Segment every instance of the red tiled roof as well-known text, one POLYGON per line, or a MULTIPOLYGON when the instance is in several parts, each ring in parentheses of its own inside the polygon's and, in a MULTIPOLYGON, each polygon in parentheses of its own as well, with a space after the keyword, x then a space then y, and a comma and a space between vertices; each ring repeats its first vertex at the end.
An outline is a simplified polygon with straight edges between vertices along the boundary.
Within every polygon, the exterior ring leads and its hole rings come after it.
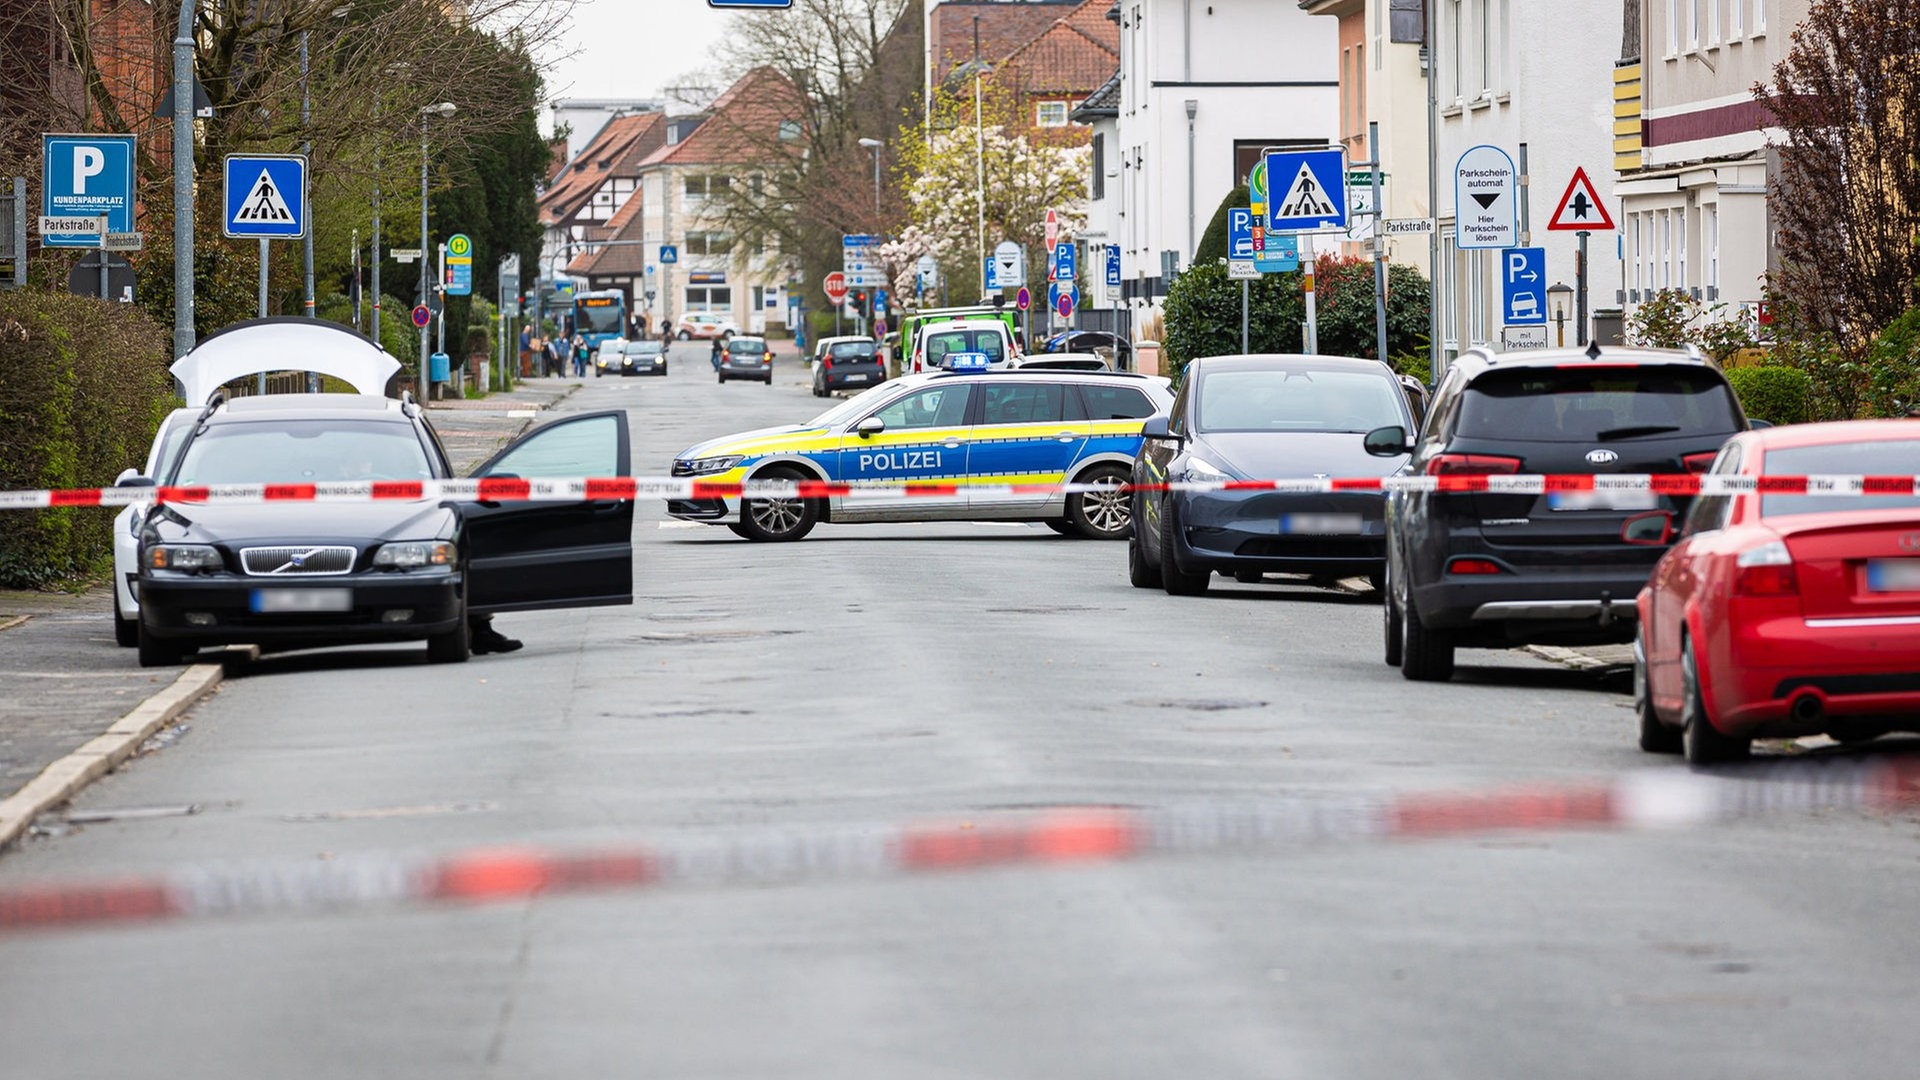
POLYGON ((704 121, 678 143, 660 147, 638 165, 642 168, 663 165, 724 166, 764 160, 780 146, 780 127, 786 121, 797 121, 805 114, 798 90, 787 77, 772 67, 760 67, 749 71, 717 98, 704 121))
POLYGON ((559 224, 571 218, 607 180, 613 177, 635 177, 642 161, 665 142, 665 116, 660 113, 640 113, 613 117, 556 179, 540 202, 540 218, 545 225, 559 224))
POLYGON ((934 64, 933 73, 935 84, 943 82, 954 68, 974 58, 974 18, 978 16, 979 58, 990 63, 1006 58, 1040 35, 1069 10, 1070 0, 944 0, 933 9, 929 54, 934 64))
MULTIPOLYGON (((615 276, 644 274, 644 244, 627 243, 593 249, 576 257, 567 267, 569 273, 586 276, 615 276)), ((589 240, 644 240, 643 200, 637 190, 604 226, 588 229, 589 240)))
POLYGON ((1104 16, 1112 0, 1086 0, 1067 15, 1054 21, 1047 29, 1008 56, 999 66, 994 79, 1027 95, 1058 94, 1082 99, 1105 84, 1118 69, 1119 28, 1104 16))

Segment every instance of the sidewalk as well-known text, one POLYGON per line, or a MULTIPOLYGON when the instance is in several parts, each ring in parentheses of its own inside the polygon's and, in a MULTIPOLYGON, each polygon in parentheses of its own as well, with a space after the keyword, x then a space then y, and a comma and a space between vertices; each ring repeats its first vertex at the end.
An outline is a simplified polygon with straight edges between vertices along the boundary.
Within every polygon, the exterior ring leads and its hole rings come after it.
MULTIPOLYGON (((0 801, 17 792, 52 763, 96 737, 147 698, 175 682, 181 668, 138 668, 133 650, 115 646, 111 624, 112 592, 103 584, 81 594, 0 591, 0 685, 7 687, 0 699, 0 801)), ((572 380, 536 379, 485 399, 425 403, 430 421, 440 434, 457 475, 464 475, 536 421, 541 412, 573 393, 579 385, 572 380)))

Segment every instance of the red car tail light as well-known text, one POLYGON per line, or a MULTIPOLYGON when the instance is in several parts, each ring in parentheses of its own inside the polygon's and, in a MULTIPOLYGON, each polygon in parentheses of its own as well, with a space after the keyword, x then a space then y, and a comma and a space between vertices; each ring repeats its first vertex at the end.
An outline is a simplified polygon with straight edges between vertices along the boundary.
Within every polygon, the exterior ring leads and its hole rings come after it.
POLYGON ((1706 473, 1717 456, 1717 451, 1684 455, 1681 460, 1688 473, 1698 475, 1706 473))
POLYGON ((1463 454, 1441 454, 1428 461, 1425 471, 1430 476, 1517 474, 1522 463, 1520 459, 1495 455, 1463 454))
POLYGON ((1501 566, 1491 560, 1467 557, 1460 557, 1452 560, 1447 567, 1447 573, 1462 575, 1493 575, 1505 572, 1501 566))
POLYGON ((823 370, 830 371, 833 365, 833 361, 831 356, 827 356, 822 359, 823 370))
POLYGON ((1745 596, 1786 596, 1797 594, 1797 580, 1791 555, 1783 542, 1776 540, 1756 546, 1740 553, 1736 560, 1735 593, 1745 596))

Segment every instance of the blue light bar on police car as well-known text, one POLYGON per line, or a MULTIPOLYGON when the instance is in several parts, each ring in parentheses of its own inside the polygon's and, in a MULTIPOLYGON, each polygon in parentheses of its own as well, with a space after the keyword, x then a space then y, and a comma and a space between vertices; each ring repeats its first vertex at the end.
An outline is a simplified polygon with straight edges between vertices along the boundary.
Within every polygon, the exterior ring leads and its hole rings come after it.
POLYGON ((989 370, 991 362, 989 356, 983 352, 960 352, 949 354, 946 366, 950 372, 971 373, 983 372, 989 370))

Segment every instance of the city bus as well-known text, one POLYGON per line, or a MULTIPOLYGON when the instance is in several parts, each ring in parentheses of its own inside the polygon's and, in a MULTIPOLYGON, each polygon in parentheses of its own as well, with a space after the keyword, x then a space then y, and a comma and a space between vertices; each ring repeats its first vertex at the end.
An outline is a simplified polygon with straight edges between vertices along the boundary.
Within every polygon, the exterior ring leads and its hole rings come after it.
POLYGON ((619 289, 575 293, 572 299, 573 325, 575 332, 582 336, 590 349, 597 350, 601 342, 611 339, 626 338, 628 325, 626 296, 619 289))

